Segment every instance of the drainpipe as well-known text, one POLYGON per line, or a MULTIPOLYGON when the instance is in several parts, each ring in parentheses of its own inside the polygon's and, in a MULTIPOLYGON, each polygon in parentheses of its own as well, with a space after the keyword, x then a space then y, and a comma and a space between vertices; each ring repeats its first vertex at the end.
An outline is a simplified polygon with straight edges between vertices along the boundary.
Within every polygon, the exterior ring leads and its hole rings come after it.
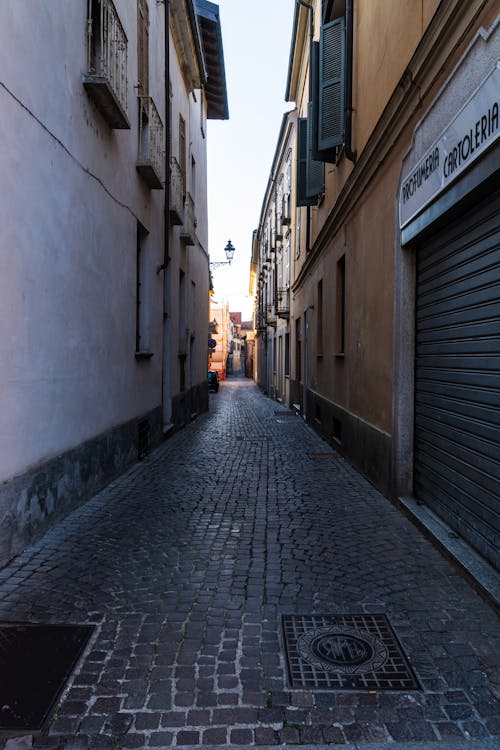
MULTIPOLYGON (((164 167, 165 171, 164 200, 164 244, 163 263, 157 269, 157 275, 163 270, 163 299, 162 304, 163 314, 162 337, 162 419, 165 427, 166 401, 170 399, 170 394, 165 394, 166 384, 166 332, 165 327, 168 316, 168 311, 166 307, 166 301, 169 297, 166 290, 167 278, 165 272, 170 260, 169 248, 170 226, 170 112, 170 45, 169 37, 170 21, 170 0, 165 0, 164 23, 165 49, 164 76, 165 116, 165 162, 164 167)), ((167 411, 170 415, 170 406, 167 411)))
POLYGON ((347 71, 345 89, 345 143, 344 148, 346 157, 354 163, 357 158, 357 151, 352 149, 352 82, 353 60, 353 0, 346 0, 346 65, 347 71))
POLYGON ((170 63, 169 59, 170 49, 169 38, 170 16, 170 0, 165 0, 164 28, 165 42, 164 88, 165 90, 165 132, 166 136, 165 143, 165 184, 164 207, 164 253, 163 264, 157 267, 157 274, 165 270, 170 261, 169 250, 170 218, 170 136, 169 128, 170 126, 170 63))

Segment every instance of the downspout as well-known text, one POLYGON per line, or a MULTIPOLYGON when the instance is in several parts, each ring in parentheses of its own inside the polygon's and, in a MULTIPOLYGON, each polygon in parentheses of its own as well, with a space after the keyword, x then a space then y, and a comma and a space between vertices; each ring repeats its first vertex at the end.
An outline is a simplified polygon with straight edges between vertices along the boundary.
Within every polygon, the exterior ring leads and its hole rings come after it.
POLYGON ((169 130, 170 126, 170 47, 169 33, 170 25, 170 0, 165 0, 164 28, 165 42, 164 88, 165 90, 165 132, 166 136, 165 143, 165 184, 164 207, 164 251, 163 264, 157 267, 157 274, 165 270, 170 261, 169 248, 170 222, 170 134, 169 130))
POLYGON ((166 394, 166 321, 168 317, 168 312, 166 301, 168 297, 166 288, 167 280, 166 269, 170 261, 169 245, 170 231, 170 143, 171 139, 170 126, 170 34, 170 0, 165 0, 164 23, 165 49, 164 76, 165 116, 165 162, 164 167, 165 171, 164 202, 164 244, 163 263, 157 269, 157 275, 163 270, 163 293, 162 308, 163 312, 162 331, 162 378, 161 382, 162 394, 162 420, 165 431, 165 417, 166 413, 170 414, 170 405, 166 409, 166 401, 170 401, 170 393, 166 394))
POLYGON ((353 62, 353 0, 346 0, 346 65, 347 71, 345 89, 345 143, 344 148, 346 157, 354 163, 357 158, 357 150, 352 148, 352 84, 353 62))

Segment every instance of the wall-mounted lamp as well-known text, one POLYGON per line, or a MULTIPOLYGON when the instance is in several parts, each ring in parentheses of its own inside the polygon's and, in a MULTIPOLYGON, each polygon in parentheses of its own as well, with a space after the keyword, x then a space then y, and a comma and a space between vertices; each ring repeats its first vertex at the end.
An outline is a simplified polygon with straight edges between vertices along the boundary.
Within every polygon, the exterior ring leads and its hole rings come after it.
POLYGON ((209 264, 210 268, 214 269, 224 265, 231 265, 234 255, 235 249, 230 239, 224 249, 227 260, 218 262, 210 262, 209 264))

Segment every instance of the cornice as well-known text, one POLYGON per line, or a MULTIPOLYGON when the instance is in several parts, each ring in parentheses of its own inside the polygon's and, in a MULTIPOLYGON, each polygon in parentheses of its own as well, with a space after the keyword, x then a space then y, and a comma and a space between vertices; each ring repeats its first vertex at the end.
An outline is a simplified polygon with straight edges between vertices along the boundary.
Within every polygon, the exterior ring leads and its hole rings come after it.
POLYGON ((206 80, 206 72, 202 49, 202 43, 197 18, 194 11, 193 0, 172 0, 170 7, 170 13, 171 31, 184 81, 188 92, 201 88, 206 80))
POLYGON ((325 249, 331 237, 341 226, 351 209, 361 197, 379 169, 385 162, 405 126, 409 123, 444 70, 449 59, 462 44, 482 11, 490 0, 472 0, 464 4, 464 0, 443 0, 436 11, 402 76, 349 176, 344 184, 334 205, 318 234, 309 254, 292 286, 292 291, 296 293, 300 289, 319 256, 325 249))

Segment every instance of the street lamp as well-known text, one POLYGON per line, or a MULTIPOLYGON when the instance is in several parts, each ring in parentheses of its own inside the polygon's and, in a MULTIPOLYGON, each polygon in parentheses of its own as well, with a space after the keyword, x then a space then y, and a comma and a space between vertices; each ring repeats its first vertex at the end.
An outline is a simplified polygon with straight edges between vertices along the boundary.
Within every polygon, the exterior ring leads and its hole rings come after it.
POLYGON ((235 249, 230 239, 224 249, 226 255, 227 261, 221 262, 223 261, 217 262, 210 262, 209 265, 211 269, 214 269, 224 265, 231 265, 234 255, 235 249))

